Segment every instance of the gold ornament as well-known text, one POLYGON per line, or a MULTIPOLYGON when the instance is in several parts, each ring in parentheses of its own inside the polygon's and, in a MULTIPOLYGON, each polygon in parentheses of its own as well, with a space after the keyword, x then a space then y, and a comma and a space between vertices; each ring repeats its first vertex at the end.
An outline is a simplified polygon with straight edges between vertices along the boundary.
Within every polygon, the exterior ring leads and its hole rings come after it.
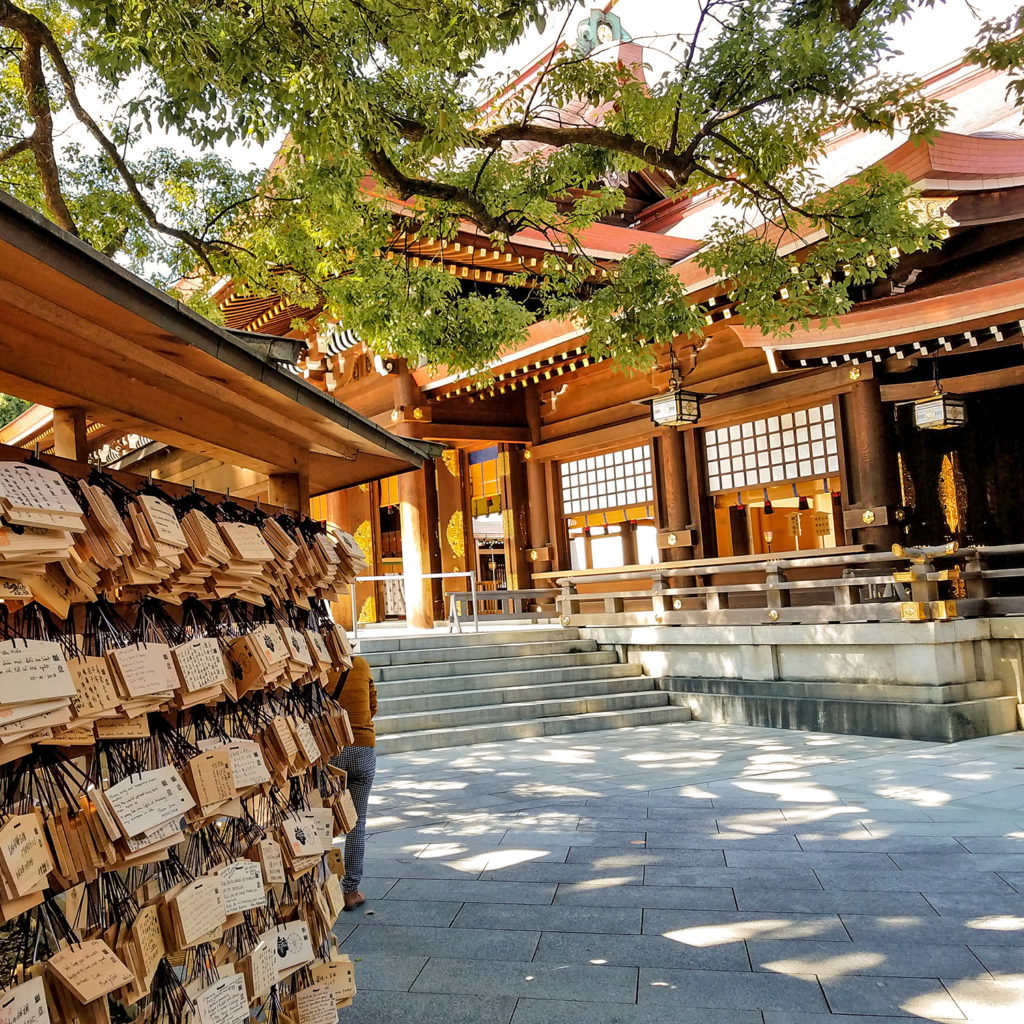
POLYGON ((861 378, 862 372, 859 366, 854 366, 849 369, 848 376, 851 381, 857 381, 861 378))
POLYGON ((456 557, 461 558, 465 556, 464 529, 463 512, 457 509, 451 516, 446 527, 446 538, 451 551, 456 557))
POLYGON ((967 504, 966 484, 960 466, 958 454, 954 452, 943 456, 939 479, 939 497, 950 533, 955 535, 961 533, 965 523, 967 504))
POLYGON ((369 520, 364 520, 356 529, 353 536, 362 551, 364 557, 368 564, 372 564, 373 559, 372 548, 372 532, 369 520))
POLYGON ((458 478, 459 474, 459 457, 457 449, 449 448, 442 451, 442 461, 452 477, 458 478))
POLYGON ((375 599, 372 594, 365 601, 360 611, 358 618, 358 623, 372 623, 377 621, 375 599))
POLYGON ((866 525, 870 525, 874 523, 876 518, 875 512, 871 509, 867 509, 861 514, 862 522, 866 525))
POLYGON ((900 480, 901 498, 901 503, 905 508, 912 509, 916 507, 916 491, 913 479, 907 466, 902 454, 898 453, 897 457, 900 480))

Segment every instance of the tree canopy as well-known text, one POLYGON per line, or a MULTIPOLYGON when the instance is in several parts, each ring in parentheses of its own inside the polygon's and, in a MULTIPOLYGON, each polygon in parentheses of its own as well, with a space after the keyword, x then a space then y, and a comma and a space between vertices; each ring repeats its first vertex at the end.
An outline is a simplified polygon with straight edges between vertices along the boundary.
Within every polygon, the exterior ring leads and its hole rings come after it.
MULTIPOLYGON (((698 0, 690 23, 645 43, 658 51, 660 71, 643 77, 620 62, 597 59, 576 45, 576 30, 589 9, 575 0, 44 0, 17 4, 0 0, 0 38, 5 62, 0 90, 0 184, 100 250, 171 284, 184 277, 190 301, 202 308, 211 283, 228 274, 255 293, 284 293, 301 304, 320 304, 376 350, 466 369, 482 366, 541 317, 568 317, 587 327, 591 349, 632 367, 650 357, 644 345, 700 330, 705 314, 688 302, 678 278, 644 246, 596 280, 580 243, 581 232, 622 205, 624 174, 657 171, 671 197, 718 189, 733 215, 715 223, 698 258, 703 266, 734 280, 738 314, 773 332, 839 315, 851 305, 850 289, 880 277, 901 253, 939 245, 940 225, 923 221, 907 203, 908 182, 879 168, 827 188, 818 171, 829 137, 839 126, 927 140, 950 116, 946 105, 928 98, 918 78, 888 70, 892 27, 932 0, 698 0), (439 262, 381 259, 396 231, 396 200, 402 200, 405 229, 436 239, 453 238, 465 220, 474 223, 500 251, 526 228, 563 241, 541 275, 499 289, 452 277, 439 262), (528 30, 557 25, 560 41, 524 86, 509 88, 517 72, 491 73, 496 58, 528 30), (221 155, 229 145, 286 140, 270 171, 241 171, 221 155), (777 247, 780 229, 820 238, 804 262, 796 263, 777 247), (576 99, 603 115, 574 120, 561 112, 576 99), (183 142, 145 150, 151 128, 183 142)), ((1013 22, 986 27, 973 58, 1013 67, 1019 53, 1005 40, 1013 22)))

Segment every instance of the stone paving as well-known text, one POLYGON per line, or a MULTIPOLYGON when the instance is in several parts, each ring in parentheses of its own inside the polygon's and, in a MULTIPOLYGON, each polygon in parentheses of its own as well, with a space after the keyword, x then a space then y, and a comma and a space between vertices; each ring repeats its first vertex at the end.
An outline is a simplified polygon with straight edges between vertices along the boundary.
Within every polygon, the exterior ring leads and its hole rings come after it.
POLYGON ((358 997, 341 1024, 803 1024, 907 1021, 1024 1022, 1024 732, 949 745, 691 723, 381 756, 371 807, 364 908, 342 916, 336 929, 344 950, 357 959, 358 997))

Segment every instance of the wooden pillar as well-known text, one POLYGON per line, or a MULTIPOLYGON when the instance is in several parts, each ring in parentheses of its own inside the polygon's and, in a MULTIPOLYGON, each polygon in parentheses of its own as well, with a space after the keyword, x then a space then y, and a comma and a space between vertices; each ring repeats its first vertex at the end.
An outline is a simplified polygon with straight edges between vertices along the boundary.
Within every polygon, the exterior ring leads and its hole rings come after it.
POLYGON ((502 513, 508 590, 526 588, 531 580, 530 565, 527 555, 528 540, 527 533, 527 494, 519 448, 502 443, 499 454, 499 478, 503 507, 502 513))
POLYGON ((77 407, 66 407, 53 409, 54 454, 59 457, 80 461, 87 461, 89 452, 86 427, 86 415, 84 409, 77 407))
POLYGON ((293 513, 297 512, 303 515, 309 515, 309 481, 308 474, 301 473, 277 474, 271 475, 268 479, 268 500, 270 504, 287 509, 293 513))
POLYGON ((893 421, 882 402, 878 380, 872 378, 855 382, 842 402, 844 442, 849 494, 846 504, 850 508, 846 516, 846 527, 852 531, 854 543, 871 544, 880 549, 887 548, 899 538, 899 527, 892 519, 892 511, 899 502, 899 490, 893 421), (871 524, 861 521, 868 509, 873 520, 871 524))
MULTIPOLYGON (((471 530, 472 517, 466 498, 466 454, 453 448, 442 453, 442 457, 435 461, 435 468, 440 558, 442 572, 465 572, 475 569, 471 530)), ((441 590, 443 617, 447 617, 447 599, 444 594, 451 591, 465 591, 470 589, 469 580, 464 577, 443 580, 441 590)))
POLYGON ((637 545, 636 524, 630 521, 627 521, 622 524, 621 540, 623 565, 636 565, 638 558, 637 545))
POLYGON ((407 624, 415 628, 432 629, 434 622, 431 580, 423 578, 431 571, 431 549, 430 536, 432 525, 436 531, 436 490, 435 495, 435 522, 431 525, 425 473, 423 469, 398 475, 401 524, 402 555, 407 624))
POLYGON ((557 571, 568 571, 571 565, 567 532, 562 514, 561 484, 557 464, 553 462, 546 462, 544 466, 547 500, 548 519, 553 557, 552 570, 557 571))
POLYGON ((687 488, 686 492, 689 510, 689 522, 696 527, 696 538, 691 550, 691 557, 699 559, 715 557, 717 553, 713 510, 706 491, 706 476, 702 433, 695 428, 682 432, 687 488))
MULTIPOLYGON (((659 533, 681 531, 695 524, 691 512, 686 461, 684 453, 684 432, 674 428, 657 438, 659 455, 657 483, 659 490, 662 520, 659 524, 659 533)), ((665 560, 683 560, 693 557, 693 548, 689 545, 679 545, 661 550, 665 560)))
MULTIPOLYGON (((533 458, 530 449, 525 449, 524 454, 529 527, 529 545, 533 552, 547 551, 547 557, 530 558, 530 572, 542 572, 551 569, 553 559, 551 514, 545 466, 533 458)), ((532 387, 526 390, 527 421, 531 431, 531 444, 539 444, 541 440, 541 413, 537 389, 532 387)), ((532 578, 529 585, 533 585, 532 578)))

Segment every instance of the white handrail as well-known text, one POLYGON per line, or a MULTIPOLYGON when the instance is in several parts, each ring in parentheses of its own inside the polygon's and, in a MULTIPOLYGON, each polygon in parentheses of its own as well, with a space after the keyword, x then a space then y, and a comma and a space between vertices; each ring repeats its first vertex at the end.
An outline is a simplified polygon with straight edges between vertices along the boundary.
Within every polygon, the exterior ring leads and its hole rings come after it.
MULTIPOLYGON (((357 577, 350 585, 350 597, 353 623, 352 630, 352 636, 354 641, 358 639, 358 613, 356 604, 355 589, 357 583, 385 581, 400 579, 404 590, 405 584, 405 574, 395 573, 386 575, 357 577)), ((473 616, 475 632, 479 632, 479 620, 478 616, 476 576, 475 571, 421 574, 419 579, 469 578, 470 588, 472 596, 473 616)), ((458 621, 456 617, 456 626, 458 621)))

